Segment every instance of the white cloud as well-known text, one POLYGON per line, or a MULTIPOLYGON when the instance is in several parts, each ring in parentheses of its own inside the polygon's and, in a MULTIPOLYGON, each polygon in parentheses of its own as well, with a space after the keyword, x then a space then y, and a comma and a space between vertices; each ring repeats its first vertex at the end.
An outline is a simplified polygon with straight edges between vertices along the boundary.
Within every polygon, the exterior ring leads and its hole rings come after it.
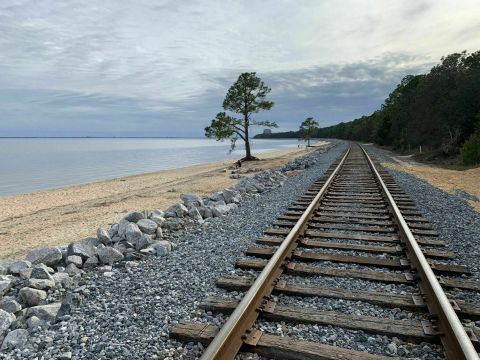
MULTIPOLYGON (((143 104, 147 111, 168 112, 185 108, 185 104, 202 104, 212 93, 220 96, 241 71, 256 71, 271 77, 290 72, 302 72, 306 77, 297 81, 307 89, 319 83, 342 81, 367 81, 376 75, 364 67, 356 72, 317 74, 308 78, 308 70, 318 67, 348 69, 349 65, 384 63, 385 72, 409 69, 438 61, 440 56, 465 49, 475 51, 479 48, 478 35, 480 20, 478 0, 434 0, 400 1, 369 0, 237 1, 184 0, 180 1, 137 0, 133 1, 104 0, 100 1, 48 0, 3 0, 0 5, 0 88, 24 89, 72 93, 85 95, 130 98, 143 104)), ((279 90, 288 91, 292 85, 278 83, 279 90)), ((85 111, 91 105, 81 102, 78 109, 85 111)))

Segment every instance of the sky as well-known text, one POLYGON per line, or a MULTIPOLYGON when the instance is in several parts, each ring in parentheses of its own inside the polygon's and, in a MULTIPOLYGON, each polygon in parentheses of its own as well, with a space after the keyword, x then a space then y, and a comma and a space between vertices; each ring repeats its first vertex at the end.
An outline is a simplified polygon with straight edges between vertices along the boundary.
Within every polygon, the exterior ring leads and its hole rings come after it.
POLYGON ((202 137, 204 129, 219 111, 226 92, 242 72, 256 72, 272 90, 268 97, 276 103, 272 110, 257 115, 257 119, 276 121, 280 131, 295 130, 306 117, 314 117, 322 127, 350 120, 375 112, 404 75, 425 73, 445 55, 465 50, 472 52, 480 50, 480 2, 476 0, 342 0, 207 1, 125 0, 1 0, 0 5, 0 136, 171 136, 202 137))

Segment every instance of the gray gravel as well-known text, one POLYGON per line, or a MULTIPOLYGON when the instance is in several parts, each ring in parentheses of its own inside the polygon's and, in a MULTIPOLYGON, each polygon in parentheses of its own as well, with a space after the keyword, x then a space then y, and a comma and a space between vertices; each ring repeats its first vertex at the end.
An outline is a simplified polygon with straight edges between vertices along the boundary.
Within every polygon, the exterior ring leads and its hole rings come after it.
MULTIPOLYGON (((480 279, 480 214, 474 211, 460 191, 455 194, 450 194, 432 186, 424 181, 417 178, 409 174, 390 169, 387 169, 396 181, 410 198, 415 201, 418 208, 422 213, 433 225, 435 230, 439 232, 440 238, 446 241, 448 247, 456 253, 461 263, 468 266, 473 273, 473 278, 480 279)), ((369 152, 373 153, 375 157, 383 162, 389 162, 397 164, 391 157, 389 152, 372 146, 368 146, 369 152)))
POLYGON ((196 319, 219 324, 219 319, 213 315, 203 314, 198 308, 198 303, 209 293, 219 293, 214 281, 221 276, 235 273, 234 262, 246 247, 253 244, 255 239, 262 234, 263 230, 315 181, 346 148, 346 143, 340 143, 321 156, 318 163, 286 181, 283 187, 267 192, 258 198, 243 202, 239 208, 224 218, 215 218, 201 226, 197 226, 176 241, 176 245, 170 256, 161 258, 150 257, 135 266, 118 266, 104 273, 97 271, 87 273, 75 291, 83 296, 83 303, 60 321, 47 330, 39 328, 35 334, 31 334, 24 349, 0 354, 1 359, 54 359, 71 352, 71 359, 165 359, 191 359, 204 349, 198 344, 182 344, 169 338, 169 329, 179 321, 196 319))
MULTIPOLYGON (((467 278, 480 281, 480 214, 475 211, 466 200, 472 198, 459 191, 453 194, 445 192, 410 174, 390 169, 387 169, 394 179, 411 198, 415 203, 425 218, 431 222, 435 230, 439 231, 439 239, 445 240, 448 248, 456 253, 458 257, 456 263, 468 266, 473 275, 467 278)), ((480 293, 461 290, 448 290, 453 297, 459 298, 480 304, 480 293)), ((374 155, 381 162, 398 163, 391 158, 391 152, 368 145, 368 151, 374 155)))

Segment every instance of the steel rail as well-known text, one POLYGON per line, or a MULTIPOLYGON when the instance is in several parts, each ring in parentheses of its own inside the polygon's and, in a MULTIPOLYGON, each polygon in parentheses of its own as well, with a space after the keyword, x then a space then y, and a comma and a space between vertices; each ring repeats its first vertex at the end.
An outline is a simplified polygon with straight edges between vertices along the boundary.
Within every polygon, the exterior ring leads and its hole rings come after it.
POLYGON ((391 211, 397 223, 402 240, 407 248, 407 256, 413 265, 420 278, 419 286, 425 296, 425 300, 430 313, 436 315, 436 320, 439 326, 441 340, 448 360, 479 360, 476 350, 439 282, 400 211, 386 185, 381 177, 369 155, 363 147, 359 145, 363 151, 374 174, 387 200, 391 211))
POLYGON ((298 237, 303 234, 308 222, 313 215, 321 200, 324 195, 343 165, 351 149, 351 144, 342 159, 295 225, 291 230, 270 260, 250 288, 234 311, 207 348, 202 355, 201 360, 223 360, 234 359, 240 349, 253 325, 258 316, 259 310, 266 297, 270 295, 275 283, 275 281, 282 272, 282 267, 285 263, 285 260, 290 258, 297 244, 298 237))

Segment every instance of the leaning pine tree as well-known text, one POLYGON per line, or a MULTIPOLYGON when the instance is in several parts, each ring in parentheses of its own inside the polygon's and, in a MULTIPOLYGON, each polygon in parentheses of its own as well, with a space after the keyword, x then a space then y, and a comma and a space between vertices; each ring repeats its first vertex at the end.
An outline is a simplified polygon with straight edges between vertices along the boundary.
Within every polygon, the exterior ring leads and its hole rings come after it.
POLYGON ((250 73, 242 73, 234 84, 229 89, 223 103, 223 109, 239 115, 239 117, 230 116, 225 112, 219 112, 212 121, 210 126, 205 128, 205 135, 209 138, 214 138, 220 141, 227 139, 231 139, 231 152, 235 147, 238 137, 244 141, 246 154, 242 161, 257 160, 251 153, 249 138, 249 130, 251 126, 278 127, 276 123, 268 121, 256 121, 252 119, 252 115, 262 110, 267 110, 271 109, 274 103, 265 99, 267 95, 271 90, 254 72, 250 73))

